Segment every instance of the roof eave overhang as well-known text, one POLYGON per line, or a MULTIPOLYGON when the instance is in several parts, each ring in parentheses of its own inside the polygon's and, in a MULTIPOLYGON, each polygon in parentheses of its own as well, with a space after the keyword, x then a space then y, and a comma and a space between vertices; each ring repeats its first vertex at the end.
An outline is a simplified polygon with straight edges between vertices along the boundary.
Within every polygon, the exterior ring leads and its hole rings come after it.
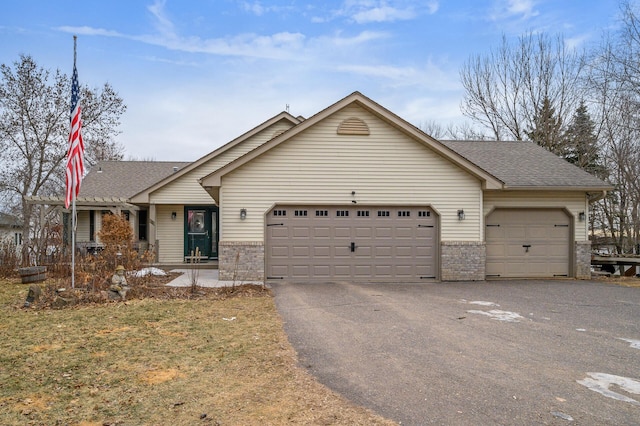
MULTIPOLYGON (((131 203, 128 199, 115 197, 78 197, 75 202, 77 209, 85 210, 90 209, 94 210, 99 208, 108 209, 114 208, 135 211, 140 210, 139 206, 131 203)), ((32 204, 36 204, 52 206, 65 206, 65 200, 58 197, 47 197, 31 196, 26 198, 27 203, 32 204)), ((62 209, 65 211, 69 211, 71 209, 62 209)))
POLYGON ((503 190, 508 191, 552 191, 565 192, 569 191, 578 192, 605 192, 614 188, 610 186, 516 186, 504 185, 503 190))

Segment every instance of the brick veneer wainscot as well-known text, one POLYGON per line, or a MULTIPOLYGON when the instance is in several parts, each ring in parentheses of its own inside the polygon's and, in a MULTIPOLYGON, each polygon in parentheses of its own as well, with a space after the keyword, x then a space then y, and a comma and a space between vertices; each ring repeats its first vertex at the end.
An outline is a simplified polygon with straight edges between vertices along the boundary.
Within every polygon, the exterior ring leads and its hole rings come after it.
POLYGON ((219 256, 218 260, 219 274, 219 279, 223 281, 234 281, 238 282, 247 281, 264 281, 264 243, 261 241, 251 241, 233 242, 221 241, 219 244, 219 256))
POLYGON ((486 272, 486 248, 484 242, 466 241, 441 241, 441 281, 476 281, 485 280, 486 272))

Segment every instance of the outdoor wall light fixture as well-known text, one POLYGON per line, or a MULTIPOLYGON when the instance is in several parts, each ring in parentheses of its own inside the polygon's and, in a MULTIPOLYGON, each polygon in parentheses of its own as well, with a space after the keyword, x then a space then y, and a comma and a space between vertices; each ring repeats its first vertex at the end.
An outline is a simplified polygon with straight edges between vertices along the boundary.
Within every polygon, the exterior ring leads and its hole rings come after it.
POLYGON ((581 222, 585 221, 586 217, 586 215, 584 211, 580 211, 582 212, 579 212, 578 217, 579 221, 581 222))
POLYGON ((240 209, 240 218, 241 220, 245 220, 247 215, 247 210, 245 208, 241 208, 243 209, 240 209))
POLYGON ((465 219, 465 213, 463 209, 461 209, 457 211, 458 220, 460 220, 460 221, 465 219))
POLYGON ((171 218, 174 222, 175 221, 177 217, 177 214, 174 210, 171 214, 171 218))

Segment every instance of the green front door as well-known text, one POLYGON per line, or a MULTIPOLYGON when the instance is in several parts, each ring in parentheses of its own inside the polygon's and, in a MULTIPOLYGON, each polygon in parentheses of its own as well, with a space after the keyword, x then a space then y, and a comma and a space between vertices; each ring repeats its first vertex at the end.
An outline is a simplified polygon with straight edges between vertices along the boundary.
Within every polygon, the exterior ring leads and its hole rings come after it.
POLYGON ((217 208, 213 207, 185 207, 185 256, 190 256, 195 255, 197 247, 201 257, 213 258, 217 258, 218 233, 217 232, 217 208))

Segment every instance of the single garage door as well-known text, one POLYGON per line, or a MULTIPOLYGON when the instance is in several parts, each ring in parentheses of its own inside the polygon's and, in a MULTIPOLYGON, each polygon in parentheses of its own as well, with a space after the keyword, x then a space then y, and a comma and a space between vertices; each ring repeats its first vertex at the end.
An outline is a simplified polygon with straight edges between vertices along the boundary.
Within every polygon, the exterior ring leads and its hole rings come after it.
POLYGON ((266 224, 266 263, 267 279, 280 279, 303 282, 314 282, 344 280, 365 282, 370 281, 417 282, 421 280, 436 278, 438 222, 435 213, 428 207, 344 206, 277 206, 267 213, 266 224))
POLYGON ((486 271, 488 277, 508 277, 513 278, 522 277, 543 278, 565 276, 570 276, 570 261, 571 221, 566 212, 560 209, 496 209, 486 218, 486 271))

